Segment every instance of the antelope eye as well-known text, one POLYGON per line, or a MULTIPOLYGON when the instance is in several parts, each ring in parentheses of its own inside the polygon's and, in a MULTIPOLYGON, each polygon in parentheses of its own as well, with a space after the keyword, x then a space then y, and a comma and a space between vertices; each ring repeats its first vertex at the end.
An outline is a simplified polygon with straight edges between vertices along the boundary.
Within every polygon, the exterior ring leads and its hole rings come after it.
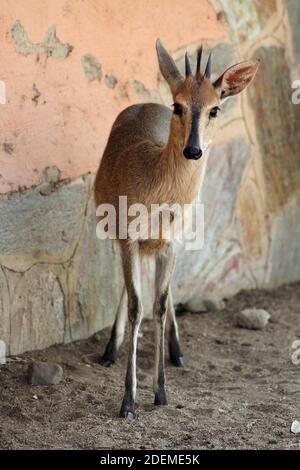
POLYGON ((220 108, 219 107, 216 107, 212 108, 209 114, 209 118, 216 118, 220 110, 220 108))
POLYGON ((173 105, 174 109, 174 114, 179 116, 180 117, 182 116, 183 112, 182 106, 178 103, 174 103, 173 105))

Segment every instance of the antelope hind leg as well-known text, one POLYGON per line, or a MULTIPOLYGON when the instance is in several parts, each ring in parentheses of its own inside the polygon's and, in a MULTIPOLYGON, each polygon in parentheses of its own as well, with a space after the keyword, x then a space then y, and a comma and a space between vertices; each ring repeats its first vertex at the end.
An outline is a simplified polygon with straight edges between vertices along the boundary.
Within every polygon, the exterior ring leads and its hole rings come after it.
POLYGON ((125 330, 127 317, 127 294, 125 286, 124 286, 120 301, 117 312, 115 321, 111 331, 111 335, 106 347, 105 351, 99 363, 104 367, 110 367, 115 361, 117 357, 118 351, 123 341, 124 337, 125 330))
POLYGON ((168 304, 168 312, 167 314, 169 326, 169 339, 168 343, 170 360, 173 365, 177 367, 184 367, 184 359, 182 351, 180 344, 179 335, 178 325, 176 319, 175 309, 174 308, 171 287, 169 287, 168 304))

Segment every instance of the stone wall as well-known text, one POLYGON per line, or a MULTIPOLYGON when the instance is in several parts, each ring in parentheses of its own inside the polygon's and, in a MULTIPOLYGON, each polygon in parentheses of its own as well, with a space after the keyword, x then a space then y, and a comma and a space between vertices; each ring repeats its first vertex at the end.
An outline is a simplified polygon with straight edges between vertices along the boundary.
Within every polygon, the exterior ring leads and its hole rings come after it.
MULTIPOLYGON (((179 244, 174 283, 175 303, 192 302, 200 308, 205 299, 232 295, 242 288, 269 287, 300 279, 300 105, 292 105, 292 81, 300 76, 299 37, 300 2, 293 0, 232 1, 228 0, 198 1, 167 0, 163 2, 130 1, 44 2, 29 0, 25 2, 8 2, 0 19, 1 59, 0 80, 6 81, 7 105, 0 105, 0 338, 6 341, 10 355, 86 337, 111 323, 123 285, 118 250, 112 243, 96 239, 92 191, 93 179, 111 124, 119 111, 133 102, 154 101, 170 104, 170 94, 158 73, 154 45, 157 36, 166 43, 181 68, 186 47, 192 55, 202 42, 206 50, 214 48, 213 72, 216 76, 235 61, 253 57, 261 58, 261 67, 254 82, 246 93, 227 102, 219 122, 219 129, 209 159, 202 195, 205 208, 205 243, 202 251, 186 251, 179 244)), ((152 266, 145 261, 143 267, 145 304, 149 314, 151 307, 152 266)))

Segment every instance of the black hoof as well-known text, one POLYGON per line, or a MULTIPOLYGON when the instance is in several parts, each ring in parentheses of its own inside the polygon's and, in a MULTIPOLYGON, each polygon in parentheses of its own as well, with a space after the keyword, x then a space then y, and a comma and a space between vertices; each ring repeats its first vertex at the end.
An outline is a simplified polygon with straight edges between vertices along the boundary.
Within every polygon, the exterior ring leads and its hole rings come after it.
POLYGON ((100 365, 104 367, 105 368, 109 368, 114 362, 113 360, 105 358, 106 357, 102 357, 100 360, 100 365))
POLYGON ((173 365, 177 367, 183 367, 184 365, 183 355, 178 338, 176 335, 175 327, 173 323, 170 330, 169 343, 169 354, 170 360, 173 365))
POLYGON ((100 363, 103 367, 107 368, 111 366, 114 363, 117 356, 117 353, 115 341, 115 325, 114 325, 111 332, 111 336, 108 342, 102 357, 100 361, 100 363))
POLYGON ((128 420, 128 421, 132 421, 136 419, 136 415, 134 411, 130 410, 126 410, 121 409, 119 416, 120 418, 124 418, 128 420))
POLYGON ((176 367, 184 367, 184 360, 183 356, 172 355, 171 353, 170 357, 171 363, 176 367))
POLYGON ((167 398, 165 392, 159 392, 155 394, 154 404, 157 406, 169 405, 168 404, 167 398))

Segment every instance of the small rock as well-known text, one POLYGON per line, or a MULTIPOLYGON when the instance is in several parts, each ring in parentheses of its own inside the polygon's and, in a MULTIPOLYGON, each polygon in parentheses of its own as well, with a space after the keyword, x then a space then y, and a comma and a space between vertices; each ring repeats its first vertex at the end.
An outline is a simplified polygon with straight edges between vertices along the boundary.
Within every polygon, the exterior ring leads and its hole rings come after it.
POLYGON ((220 298, 206 298, 208 299, 203 299, 203 304, 206 310, 209 311, 216 311, 221 310, 225 308, 225 302, 220 298))
POLYGON ((235 315, 235 324, 240 327, 249 329, 260 330, 264 328, 267 325, 270 318, 270 314, 264 309, 249 308, 243 310, 235 315))
POLYGON ((220 298, 215 297, 205 298, 200 300, 198 296, 196 294, 196 296, 190 299, 190 300, 183 304, 183 309, 186 311, 193 312, 197 312, 216 311, 221 310, 225 308, 225 304, 223 300, 220 298))
POLYGON ((300 433, 300 421, 297 420, 293 421, 293 422, 291 426, 291 432, 295 434, 296 434, 300 433))
POLYGON ((55 363, 37 362, 29 364, 27 374, 28 383, 31 385, 57 385, 61 380, 63 376, 63 370, 61 366, 55 363))
POLYGON ((5 363, 6 365, 6 343, 2 340, 0 340, 0 364, 4 365, 5 363))

